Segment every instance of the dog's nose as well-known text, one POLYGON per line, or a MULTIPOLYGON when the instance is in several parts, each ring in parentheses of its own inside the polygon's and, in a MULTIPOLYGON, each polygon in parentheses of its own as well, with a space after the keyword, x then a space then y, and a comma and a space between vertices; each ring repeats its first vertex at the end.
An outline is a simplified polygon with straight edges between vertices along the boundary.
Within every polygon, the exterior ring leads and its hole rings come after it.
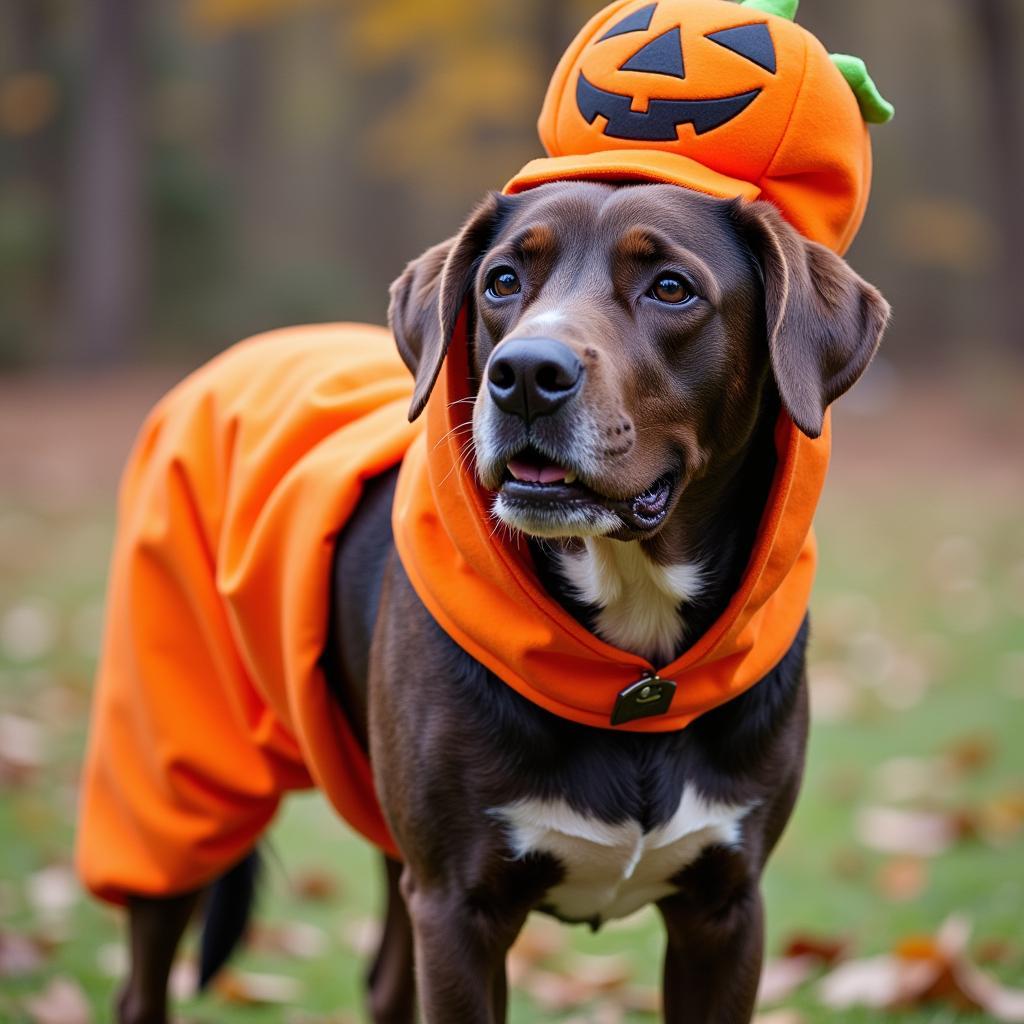
POLYGON ((487 372, 488 390, 495 403, 504 411, 518 416, 527 422, 536 417, 554 412, 580 388, 583 374, 583 364, 565 344, 552 339, 528 339, 520 338, 507 341, 498 346, 490 360, 487 372))

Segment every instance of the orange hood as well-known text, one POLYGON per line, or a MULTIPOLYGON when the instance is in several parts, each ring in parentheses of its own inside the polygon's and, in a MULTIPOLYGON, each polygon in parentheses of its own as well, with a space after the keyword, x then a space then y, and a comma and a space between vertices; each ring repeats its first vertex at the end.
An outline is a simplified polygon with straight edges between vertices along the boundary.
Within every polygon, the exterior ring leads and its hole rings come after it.
POLYGON ((811 523, 827 470, 829 451, 828 418, 821 437, 813 441, 798 431, 786 415, 779 419, 775 436, 778 467, 750 560, 740 586, 722 616, 684 656, 666 666, 655 666, 638 656, 611 646, 583 628, 547 595, 536 576, 524 538, 509 541, 489 514, 490 499, 459 458, 471 409, 466 401, 468 374, 463 315, 448 353, 446 366, 427 404, 427 433, 416 440, 403 461, 393 512, 394 543, 415 590, 440 625, 457 643, 523 696, 557 715, 590 726, 639 731, 674 731, 757 683, 778 663, 796 636, 807 608, 816 562, 811 523), (653 686, 650 715, 619 721, 637 707, 631 688, 637 684, 653 686))

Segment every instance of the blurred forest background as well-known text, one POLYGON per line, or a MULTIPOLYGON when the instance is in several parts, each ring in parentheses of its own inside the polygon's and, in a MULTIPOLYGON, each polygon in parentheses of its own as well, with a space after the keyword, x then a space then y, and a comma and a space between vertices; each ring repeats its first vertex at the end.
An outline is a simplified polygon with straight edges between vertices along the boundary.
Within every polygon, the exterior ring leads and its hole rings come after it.
MULTIPOLYGON (((69 865, 80 763, 100 634, 118 472, 147 408, 186 371, 248 333, 309 320, 384 319, 388 285, 410 258, 453 232, 475 201, 540 152, 534 125, 547 79, 566 43, 601 0, 0 0, 0 1013, 3 1024, 86 1024, 106 1020, 127 956, 119 915, 85 897, 69 865)), ((832 50, 864 56, 898 119, 873 131, 876 175, 871 208, 849 260, 892 301, 896 316, 871 371, 836 410, 831 476, 816 524, 823 554, 813 602, 811 745, 804 794, 767 874, 768 955, 758 1024, 1024 1024, 1024 333, 1024 0, 804 0, 798 18, 832 50)), ((371 854, 314 794, 291 799, 272 831, 266 893, 250 946, 214 994, 193 1000, 194 937, 175 976, 179 1024, 357 1024, 379 890, 371 854)), ((525 1024, 654 1024, 663 935, 651 909, 592 935, 534 918, 513 955, 513 1020, 525 1024)))
MULTIPOLYGON (((252 331, 313 319, 383 319, 387 286, 408 259, 452 232, 475 200, 540 151, 534 125, 548 76, 565 44, 599 4, 591 0, 446 0, 439 2, 344 0, 7 0, 0 8, 0 368, 120 362, 160 357, 191 363, 252 331)), ((1024 3, 1014 0, 861 0, 857 3, 806 0, 798 17, 833 50, 863 55, 899 114, 893 126, 874 131, 877 172, 871 209, 851 260, 885 291, 898 315, 885 349, 887 359, 925 369, 1022 348, 1024 289, 1019 286, 1019 254, 1024 236, 1024 3)))

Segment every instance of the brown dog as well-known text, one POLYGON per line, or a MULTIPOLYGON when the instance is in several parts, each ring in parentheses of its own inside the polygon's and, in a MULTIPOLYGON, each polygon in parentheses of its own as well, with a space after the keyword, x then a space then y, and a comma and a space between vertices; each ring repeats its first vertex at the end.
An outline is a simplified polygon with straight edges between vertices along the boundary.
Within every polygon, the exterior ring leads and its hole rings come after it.
MULTIPOLYGON (((494 494, 494 518, 532 537, 536 570, 554 598, 601 638, 659 663, 678 657, 721 613, 742 575, 776 464, 771 432, 781 405, 810 437, 820 433, 826 408, 862 374, 877 345, 889 312, 885 301, 827 249, 803 239, 767 204, 715 200, 672 186, 546 185, 516 198, 486 199, 457 237, 426 252, 393 285, 391 319, 398 347, 417 380, 413 414, 420 412, 440 370, 450 326, 468 298, 472 317, 473 451, 479 481, 494 494)), ((807 719, 804 661, 807 622, 784 658, 758 685, 677 733, 621 733, 568 723, 521 698, 453 643, 421 604, 394 552, 389 516, 395 473, 374 480, 337 546, 331 645, 325 654, 330 685, 370 750, 381 803, 407 862, 388 862, 389 898, 383 941, 368 979, 372 1021, 412 1024, 416 992, 427 1024, 485 1024, 506 1019, 505 955, 531 909, 594 927, 654 901, 666 924, 664 1014, 674 1024, 743 1024, 752 1014, 763 952, 760 873, 793 808, 802 775, 807 719)), ((165 1021, 166 980, 175 946, 196 901, 195 893, 166 900, 137 899, 130 904, 132 971, 119 1005, 124 1024, 165 1021)), ((245 912, 222 898, 246 873, 240 868, 214 894, 207 926, 228 936, 208 958, 206 975, 223 959, 245 912)))

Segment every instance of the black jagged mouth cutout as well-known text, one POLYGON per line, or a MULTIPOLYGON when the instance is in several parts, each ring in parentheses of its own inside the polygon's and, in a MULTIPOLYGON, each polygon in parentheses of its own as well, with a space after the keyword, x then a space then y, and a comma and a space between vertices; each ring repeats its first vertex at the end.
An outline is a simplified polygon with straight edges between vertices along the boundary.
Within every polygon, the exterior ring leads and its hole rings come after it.
POLYGON ((701 100, 681 100, 651 99, 645 112, 631 110, 631 97, 595 87, 580 70, 577 86, 577 106, 584 119, 591 125, 599 115, 605 119, 603 134, 610 137, 636 141, 669 142, 678 140, 678 128, 684 124, 691 124, 696 134, 701 135, 719 128, 743 113, 762 92, 760 88, 731 96, 701 100))

